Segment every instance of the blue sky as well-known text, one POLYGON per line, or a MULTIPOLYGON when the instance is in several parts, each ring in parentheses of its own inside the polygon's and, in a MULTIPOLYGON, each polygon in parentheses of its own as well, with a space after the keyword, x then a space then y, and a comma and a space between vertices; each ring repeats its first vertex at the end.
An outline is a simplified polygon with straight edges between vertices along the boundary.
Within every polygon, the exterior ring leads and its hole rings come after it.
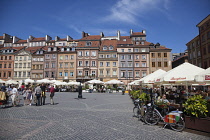
POLYGON ((135 32, 141 32, 142 30, 146 30, 147 36, 147 41, 155 43, 159 42, 160 44, 172 49, 173 53, 183 52, 186 48, 185 44, 198 35, 198 28, 195 26, 209 14, 210 14, 210 0, 0 0, 0 16, 1 20, 0 25, 0 37, 5 33, 18 37, 22 39, 27 39, 31 35, 35 37, 44 37, 46 34, 51 36, 53 39, 57 36, 64 38, 69 35, 75 39, 81 39, 81 32, 84 31, 92 35, 98 35, 103 31, 105 36, 116 36, 117 30, 121 30, 121 35, 129 35, 130 28, 135 32))

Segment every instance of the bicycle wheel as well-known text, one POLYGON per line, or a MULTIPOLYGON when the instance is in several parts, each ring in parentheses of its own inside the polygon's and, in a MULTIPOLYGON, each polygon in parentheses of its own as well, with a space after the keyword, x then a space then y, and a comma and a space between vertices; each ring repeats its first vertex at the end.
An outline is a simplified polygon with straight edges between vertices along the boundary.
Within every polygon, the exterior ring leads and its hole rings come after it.
POLYGON ((154 125, 158 123, 160 119, 160 117, 156 112, 152 111, 148 111, 148 113, 147 111, 144 117, 144 120, 146 124, 150 125, 154 125))
POLYGON ((133 110, 133 116, 139 118, 140 112, 140 111, 138 107, 134 107, 133 110))
POLYGON ((175 123, 170 124, 171 129, 176 130, 174 131, 179 131, 179 132, 183 130, 185 127, 185 123, 182 117, 180 117, 179 121, 175 123))

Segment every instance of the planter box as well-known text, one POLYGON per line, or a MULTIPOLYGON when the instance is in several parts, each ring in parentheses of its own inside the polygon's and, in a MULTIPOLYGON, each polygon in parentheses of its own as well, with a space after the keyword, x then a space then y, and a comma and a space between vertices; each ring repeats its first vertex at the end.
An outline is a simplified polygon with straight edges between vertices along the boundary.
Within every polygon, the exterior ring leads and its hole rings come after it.
POLYGON ((195 117, 185 116, 185 127, 188 128, 197 130, 206 132, 210 133, 210 120, 209 116, 208 118, 197 118, 195 117))

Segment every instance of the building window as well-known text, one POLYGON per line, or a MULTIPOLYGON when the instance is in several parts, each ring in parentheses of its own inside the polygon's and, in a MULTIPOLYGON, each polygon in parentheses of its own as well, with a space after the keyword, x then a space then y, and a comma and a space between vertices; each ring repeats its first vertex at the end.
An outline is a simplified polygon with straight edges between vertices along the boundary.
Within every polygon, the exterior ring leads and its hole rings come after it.
POLYGON ((109 76, 110 76, 110 70, 106 70, 106 75, 109 76))
POLYGON ((146 72, 142 72, 142 77, 145 77, 147 75, 146 72))
POLYGON ((126 76, 126 72, 121 72, 121 78, 125 78, 126 76))
POLYGON ((96 56, 96 51, 92 51, 91 54, 92 56, 96 56))
POLYGON ((128 52, 131 52, 131 49, 128 49, 128 52))
POLYGON ((168 63, 166 62, 164 62, 164 67, 168 67, 168 63))
POLYGON ((116 67, 116 62, 113 62, 113 67, 116 67))
POLYGON ((74 72, 70 72, 70 76, 73 77, 74 76, 74 72))
POLYGON ((103 67, 103 62, 100 62, 100 67, 103 67))
POLYGON ((142 67, 146 67, 146 63, 142 63, 142 67))
POLYGON ((65 55, 65 60, 68 60, 68 55, 65 55))
POLYGON ((161 62, 158 62, 158 67, 161 67, 161 62))
POLYGON ((60 56, 60 60, 63 60, 63 56, 60 56))
POLYGON ((4 64, 4 68, 7 68, 7 64, 4 64))
POLYGON ((104 58, 104 55, 100 55, 99 58, 104 58))
POLYGON ((134 58, 139 59, 139 55, 135 55, 137 56, 134 58))
POLYGON ((110 62, 106 62, 106 66, 109 67, 110 67, 110 62))
POLYGON ((146 52, 146 49, 141 49, 141 52, 146 52))
POLYGON ((125 56, 123 55, 121 55, 121 59, 125 59, 125 56))
POLYGON ((89 56, 89 51, 85 51, 85 56, 89 56))
POLYGON ((155 53, 151 53, 152 58, 156 57, 155 56, 155 53))
POLYGON ((135 63, 135 67, 139 67, 139 63, 135 63))
POLYGON ((78 51, 78 56, 82 56, 82 51, 78 51))
POLYGON ((100 75, 103 75, 103 70, 100 70, 100 75))
POLYGON ((140 77, 139 74, 140 73, 136 71, 135 73, 135 77, 140 77))
POLYGON ((158 57, 161 57, 161 53, 158 53, 158 57))
POLYGON ((115 54, 113 54, 113 58, 117 58, 117 55, 115 54))
POLYGON ((103 50, 107 50, 107 46, 105 46, 104 45, 103 50))
POLYGON ((206 47, 203 47, 203 54, 206 55, 206 47))
POLYGON ((62 77, 62 72, 59 72, 59 76, 62 77))
POLYGON ((121 52, 124 52, 124 49, 121 49, 121 52))
POLYGON ((52 68, 55 68, 55 63, 52 63, 52 68))
POLYGON ((146 59, 146 55, 142 55, 142 60, 145 60, 146 59))
POLYGON ((135 49, 135 52, 139 52, 139 49, 135 49))
POLYGON ((107 56, 106 54, 106 58, 110 58, 110 57, 109 53, 107 56))
POLYGON ((74 66, 74 62, 70 62, 70 68, 73 68, 74 66))
POLYGON ((92 66, 95 67, 96 66, 96 62, 94 61, 92 61, 92 66))
POLYGON ((155 67, 155 62, 152 62, 152 67, 155 67))
POLYGON ((82 61, 77 62, 79 63, 78 66, 82 66, 82 61))
POLYGON ((164 53, 164 57, 167 57, 167 53, 164 53))
POLYGON ((131 60, 132 59, 132 55, 128 55, 128 59, 131 60))
POLYGON ((91 46, 92 43, 88 41, 87 43, 86 41, 86 46, 91 46))
POLYGON ((132 67, 132 63, 128 63, 128 67, 132 67))
POLYGON ((74 59, 74 55, 71 55, 70 59, 73 60, 74 59))
POLYGON ((92 71, 92 76, 96 76, 96 71, 92 71))
POLYGON ((89 61, 85 61, 85 66, 89 66, 89 61))
POLYGON ((116 76, 117 74, 116 69, 115 71, 114 69, 112 74, 116 76))
POLYGON ((51 77, 54 78, 55 77, 54 72, 51 72, 51 77))
POLYGON ((85 71, 85 76, 89 76, 89 71, 85 71))
POLYGON ((110 45, 109 50, 113 50, 113 46, 111 46, 110 45))
POLYGON ((62 63, 58 64, 60 65, 60 68, 62 68, 62 63))

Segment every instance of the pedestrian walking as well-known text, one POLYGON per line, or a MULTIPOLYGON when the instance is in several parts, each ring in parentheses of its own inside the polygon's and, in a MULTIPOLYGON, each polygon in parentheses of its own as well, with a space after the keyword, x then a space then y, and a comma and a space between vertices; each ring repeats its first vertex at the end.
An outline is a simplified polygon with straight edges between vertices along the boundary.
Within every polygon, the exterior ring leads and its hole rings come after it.
POLYGON ((50 95, 51 105, 54 105, 54 101, 53 98, 55 93, 55 89, 53 85, 52 85, 50 89, 50 95))
POLYGON ((42 91, 39 84, 35 89, 35 94, 37 99, 36 104, 36 106, 40 106, 42 104, 40 103, 41 97, 41 93, 42 91))
POLYGON ((22 92, 24 102, 24 106, 27 105, 27 89, 25 87, 24 90, 22 92))
POLYGON ((2 92, 6 92, 6 87, 4 82, 2 86, 1 85, 1 90, 2 92))
POLYGON ((42 91, 41 98, 41 104, 44 105, 45 105, 46 93, 45 94, 46 90, 46 86, 43 82, 42 85, 40 87, 42 91))
POLYGON ((32 88, 29 88, 27 91, 27 97, 28 105, 31 106, 32 100, 33 99, 32 88))
POLYGON ((18 91, 16 87, 14 85, 11 92, 12 92, 11 98, 12 100, 12 105, 15 106, 17 105, 17 100, 16 99, 18 95, 18 91))

